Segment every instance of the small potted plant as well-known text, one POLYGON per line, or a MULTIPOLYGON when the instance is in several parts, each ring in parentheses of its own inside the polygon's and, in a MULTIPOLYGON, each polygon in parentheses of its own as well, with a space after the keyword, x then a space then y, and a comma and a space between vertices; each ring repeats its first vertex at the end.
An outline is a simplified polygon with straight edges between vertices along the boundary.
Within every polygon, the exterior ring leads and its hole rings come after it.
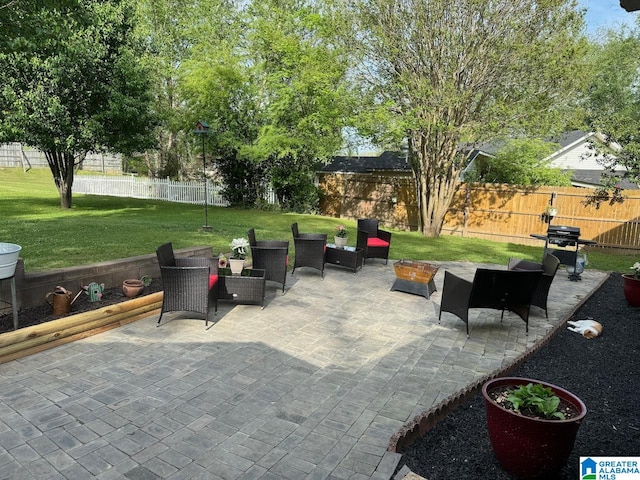
POLYGON ((335 228, 336 232, 334 236, 334 241, 335 245, 339 248, 343 248, 347 245, 348 235, 348 231, 344 225, 339 225, 335 228))
POLYGON ((632 274, 623 274, 623 286, 625 298, 630 306, 636 307, 640 306, 640 262, 636 262, 632 267, 630 267, 633 272, 632 274))
POLYGON ((586 414, 586 406, 577 396, 555 385, 525 378, 515 377, 498 377, 483 384, 482 392, 485 403, 489 438, 496 457, 505 471, 519 479, 550 478, 562 468, 571 453, 579 426, 586 414))
POLYGON ((232 274, 237 275, 241 274, 242 270, 244 267, 244 263, 249 245, 248 241, 244 238, 234 238, 231 243, 230 247, 232 251, 232 257, 229 261, 229 267, 231 270, 232 274))

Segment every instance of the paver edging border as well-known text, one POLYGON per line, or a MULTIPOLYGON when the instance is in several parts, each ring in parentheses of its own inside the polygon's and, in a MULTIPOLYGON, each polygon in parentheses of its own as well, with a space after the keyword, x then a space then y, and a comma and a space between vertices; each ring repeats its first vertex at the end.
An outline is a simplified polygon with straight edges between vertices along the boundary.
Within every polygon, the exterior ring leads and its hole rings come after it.
POLYGON ((67 343, 100 333, 138 320, 159 313, 162 305, 163 292, 161 291, 97 309, 68 316, 40 324, 18 329, 14 331, 0 334, 0 364, 4 363, 67 343))
POLYGON ((413 444, 416 439, 423 437, 451 412, 480 391, 485 382, 494 378, 507 375, 518 367, 549 342, 574 314, 609 277, 610 272, 597 284, 595 288, 570 311, 564 319, 551 328, 541 340, 514 359, 511 363, 481 378, 450 396, 433 407, 417 415, 392 436, 387 450, 396 453, 400 453, 413 444))

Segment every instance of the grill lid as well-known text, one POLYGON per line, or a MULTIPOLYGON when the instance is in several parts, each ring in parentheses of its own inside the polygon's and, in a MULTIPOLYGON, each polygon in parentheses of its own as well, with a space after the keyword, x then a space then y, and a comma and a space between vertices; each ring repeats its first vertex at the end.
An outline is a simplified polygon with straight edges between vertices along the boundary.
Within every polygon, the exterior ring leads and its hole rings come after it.
POLYGON ((562 226, 549 225, 547 232, 547 237, 552 238, 560 238, 564 239, 575 240, 579 238, 580 234, 580 227, 562 226))
POLYGON ((547 232, 547 238, 549 243, 563 247, 575 244, 580 235, 580 227, 562 226, 553 226, 549 225, 547 232))

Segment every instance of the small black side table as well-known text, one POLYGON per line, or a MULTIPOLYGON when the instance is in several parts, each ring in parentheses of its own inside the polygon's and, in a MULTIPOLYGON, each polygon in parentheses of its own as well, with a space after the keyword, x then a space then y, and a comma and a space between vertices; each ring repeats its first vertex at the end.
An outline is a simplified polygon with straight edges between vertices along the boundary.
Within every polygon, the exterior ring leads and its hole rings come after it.
POLYGON ((325 263, 336 265, 351 269, 356 273, 358 269, 362 268, 364 256, 362 248, 349 247, 339 248, 332 244, 327 244, 325 254, 325 263))

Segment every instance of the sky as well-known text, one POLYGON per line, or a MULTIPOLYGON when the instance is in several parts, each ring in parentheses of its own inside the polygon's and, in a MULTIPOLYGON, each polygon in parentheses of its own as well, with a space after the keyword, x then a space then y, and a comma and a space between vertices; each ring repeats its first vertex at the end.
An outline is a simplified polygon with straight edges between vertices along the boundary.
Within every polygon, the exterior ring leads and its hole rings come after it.
POLYGON ((587 28, 587 33, 591 36, 596 35, 599 28, 614 28, 622 23, 625 23, 633 27, 640 12, 634 12, 630 13, 625 11, 620 5, 619 0, 578 0, 579 7, 587 9, 585 17, 587 28))

